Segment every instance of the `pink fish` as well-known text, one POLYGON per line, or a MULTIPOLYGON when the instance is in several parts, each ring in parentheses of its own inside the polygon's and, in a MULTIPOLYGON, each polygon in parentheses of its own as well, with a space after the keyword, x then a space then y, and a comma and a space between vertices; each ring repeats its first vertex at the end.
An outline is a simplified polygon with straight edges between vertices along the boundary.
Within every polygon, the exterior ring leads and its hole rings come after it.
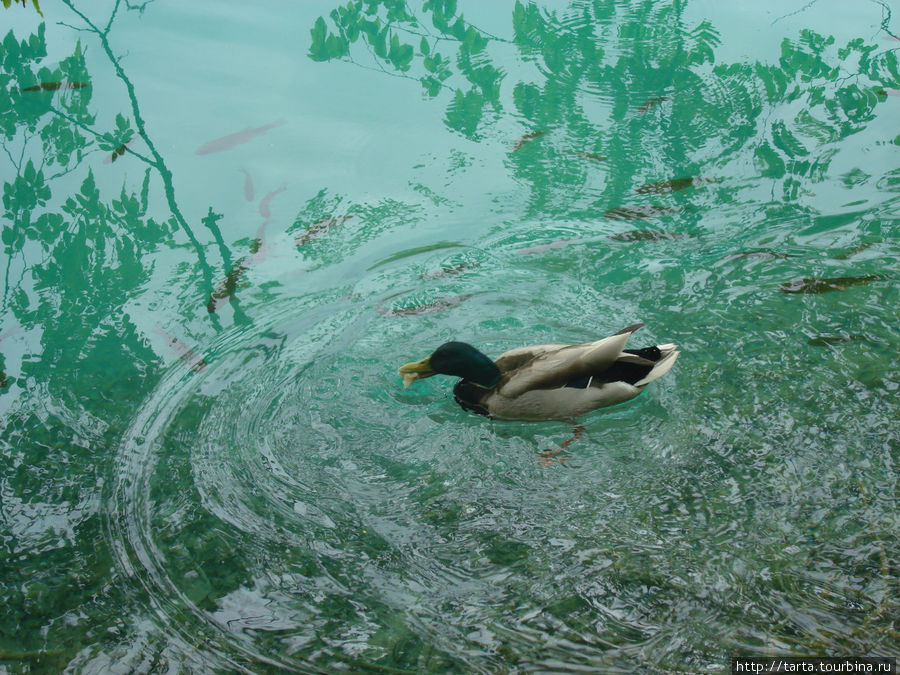
POLYGON ((259 205, 259 213, 268 220, 271 216, 269 205, 272 198, 281 192, 285 190, 287 186, 283 183, 280 187, 264 196, 259 205))
POLYGON ((897 97, 895 96, 900 96, 900 89, 887 89, 886 92, 887 95, 897 97))
POLYGON ((564 247, 583 240, 579 238, 573 238, 569 239, 562 239, 539 245, 520 249, 515 252, 519 255, 528 255, 542 253, 554 249, 564 247))
POLYGON ((261 262, 265 259, 267 253, 264 238, 265 230, 269 220, 267 219, 260 224, 253 242, 251 243, 250 250, 251 255, 244 259, 242 264, 246 267, 252 264, 257 264, 261 262))
MULTIPOLYGON (((14 327, 0 334, 0 342, 11 336, 21 332, 21 327, 15 325, 14 327)), ((6 388, 9 384, 9 380, 5 374, 1 369, 0 372, 0 389, 6 388)))
POLYGON ((154 332, 166 339, 167 347, 191 370, 199 373, 204 371, 208 365, 206 361, 192 349, 179 339, 169 334, 158 325, 154 326, 154 332))
POLYGON ((21 326, 15 326, 12 328, 7 330, 0 334, 0 342, 4 341, 7 338, 22 332, 21 326))
POLYGON ((247 201, 253 201, 254 197, 254 192, 252 180, 250 175, 244 168, 238 169, 243 172, 246 176, 244 186, 244 191, 245 197, 247 201))
POLYGON ((238 145, 249 141, 273 128, 285 123, 285 119, 280 119, 265 126, 254 128, 249 128, 220 138, 209 142, 197 148, 196 154, 201 155, 228 150, 238 145))

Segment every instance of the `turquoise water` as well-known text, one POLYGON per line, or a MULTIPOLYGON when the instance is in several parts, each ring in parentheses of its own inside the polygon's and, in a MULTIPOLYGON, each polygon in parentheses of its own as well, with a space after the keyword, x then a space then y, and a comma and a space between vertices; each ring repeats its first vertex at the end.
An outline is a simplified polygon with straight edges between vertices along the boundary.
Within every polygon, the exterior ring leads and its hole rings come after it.
POLYGON ((900 25, 890 2, 752 2, 613 0, 527 4, 504 2, 102 3, 46 0, 0 9, 0 179, 3 183, 0 346, 0 672, 711 672, 728 672, 731 655, 895 655, 900 642, 898 482, 899 426, 900 25), (632 402, 584 417, 584 432, 551 463, 538 454, 573 437, 569 424, 495 422, 464 412, 452 401, 450 378, 432 378, 403 390, 396 368, 452 338, 469 341, 491 355, 525 344, 594 340, 639 320, 634 346, 675 341, 683 351, 673 371, 632 402))

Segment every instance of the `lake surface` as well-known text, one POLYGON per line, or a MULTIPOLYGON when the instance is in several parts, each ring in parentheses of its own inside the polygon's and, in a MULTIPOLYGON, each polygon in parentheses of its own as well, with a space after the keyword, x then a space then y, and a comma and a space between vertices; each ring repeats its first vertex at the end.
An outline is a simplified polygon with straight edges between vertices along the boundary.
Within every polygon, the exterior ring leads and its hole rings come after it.
POLYGON ((900 459, 900 146, 900 19, 892 2, 598 0, 594 2, 143 2, 46 0, 0 9, 0 179, 3 183, 0 349, 0 672, 729 672, 732 655, 893 655, 900 644, 898 466, 900 459), (550 463, 538 454, 574 438, 571 424, 494 422, 461 410, 452 400, 452 379, 436 377, 404 390, 396 369, 452 338, 471 342, 490 355, 535 342, 587 342, 641 321, 631 346, 673 342, 683 351, 673 371, 632 402, 583 417, 584 432, 550 463))

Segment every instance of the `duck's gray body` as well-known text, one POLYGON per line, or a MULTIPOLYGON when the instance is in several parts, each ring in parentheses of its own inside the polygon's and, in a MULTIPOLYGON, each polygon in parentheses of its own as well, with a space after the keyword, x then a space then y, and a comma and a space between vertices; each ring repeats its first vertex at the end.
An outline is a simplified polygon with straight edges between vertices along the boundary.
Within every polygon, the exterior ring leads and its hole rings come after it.
POLYGON ((618 404, 634 398, 651 382, 665 375, 672 367, 679 353, 674 343, 636 350, 624 350, 631 334, 644 324, 636 324, 601 340, 577 345, 551 344, 522 347, 505 352, 492 363, 485 356, 466 343, 447 343, 425 360, 400 368, 406 383, 441 372, 463 376, 454 388, 454 397, 463 408, 495 418, 511 420, 571 420, 593 410, 618 404), (460 368, 457 362, 466 360, 458 355, 468 350, 472 352, 471 368, 460 368), (441 350, 457 357, 449 367, 440 365, 448 360, 441 350), (482 359, 480 369, 472 364, 482 359))

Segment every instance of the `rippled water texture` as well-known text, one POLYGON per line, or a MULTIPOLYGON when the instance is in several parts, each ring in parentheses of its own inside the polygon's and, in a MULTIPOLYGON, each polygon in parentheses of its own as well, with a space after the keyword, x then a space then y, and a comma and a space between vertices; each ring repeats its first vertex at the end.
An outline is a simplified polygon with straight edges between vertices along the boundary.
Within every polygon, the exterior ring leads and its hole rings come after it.
POLYGON ((898 480, 900 399, 898 283, 900 27, 890 2, 752 2, 601 0, 594 2, 360 2, 175 3, 61 0, 0 8, 0 133, 3 192, 0 357, 0 672, 728 672, 732 655, 894 655, 900 642, 898 480), (585 416, 580 438, 568 424, 491 422, 456 406, 450 378, 432 378, 404 390, 396 369, 450 339, 467 340, 493 356, 518 345, 594 340, 640 320, 634 346, 674 341, 683 351, 673 371, 632 402, 585 416), (574 438, 554 462, 538 456, 574 438))

